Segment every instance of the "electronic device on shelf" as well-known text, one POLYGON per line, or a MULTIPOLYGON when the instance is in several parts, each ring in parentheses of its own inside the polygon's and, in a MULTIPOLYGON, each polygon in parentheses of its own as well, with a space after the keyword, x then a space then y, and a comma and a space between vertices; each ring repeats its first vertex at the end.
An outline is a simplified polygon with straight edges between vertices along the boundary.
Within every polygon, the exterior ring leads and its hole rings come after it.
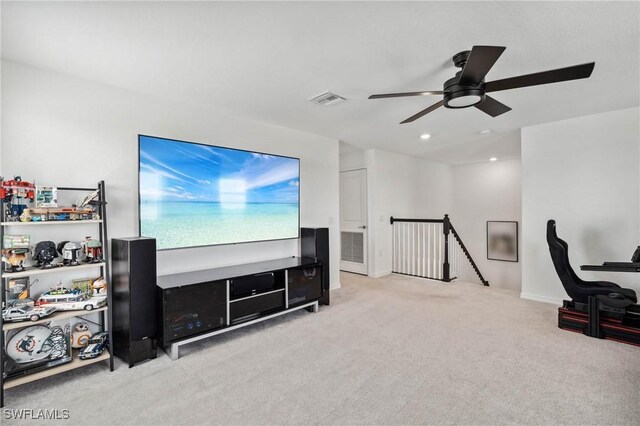
POLYGON ((275 273, 273 272, 267 272, 248 276, 240 277, 229 280, 231 293, 231 300, 267 292, 275 289, 276 282, 275 273))
POLYGON ((212 281, 168 289, 160 294, 161 302, 163 329, 163 340, 164 344, 225 326, 227 322, 227 286, 226 281, 212 281))

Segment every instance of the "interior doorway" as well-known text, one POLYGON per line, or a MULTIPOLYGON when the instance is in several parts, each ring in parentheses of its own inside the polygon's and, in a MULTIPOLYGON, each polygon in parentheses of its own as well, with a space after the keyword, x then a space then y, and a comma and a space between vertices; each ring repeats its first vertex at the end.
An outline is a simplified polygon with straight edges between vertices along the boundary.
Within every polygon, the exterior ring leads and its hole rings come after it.
POLYGON ((367 248, 368 238, 367 219, 368 215, 367 202, 367 173, 365 168, 356 170, 340 172, 340 222, 341 244, 341 255, 340 270, 362 274, 368 274, 367 248))

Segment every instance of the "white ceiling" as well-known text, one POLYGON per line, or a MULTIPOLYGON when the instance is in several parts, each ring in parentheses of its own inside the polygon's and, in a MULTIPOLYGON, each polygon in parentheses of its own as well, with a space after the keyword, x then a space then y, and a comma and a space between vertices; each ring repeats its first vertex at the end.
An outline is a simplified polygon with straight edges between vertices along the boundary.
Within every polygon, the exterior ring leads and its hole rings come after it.
POLYGON ((2 2, 2 58, 159 96, 221 106, 241 116, 339 139, 357 148, 379 148, 455 164, 484 160, 489 155, 519 156, 518 139, 513 131, 525 126, 640 105, 639 35, 640 3, 636 2, 311 2, 240 3, 220 2, 50 3, 2 2), (402 91, 441 90, 442 83, 456 72, 450 57, 475 45, 504 45, 508 48, 487 76, 487 81, 592 61, 597 63, 590 79, 495 93, 495 98, 514 109, 495 119, 473 108, 461 110, 440 109, 411 124, 399 125, 400 121, 440 99, 436 96, 367 101, 369 94, 402 91), (328 89, 349 99, 344 104, 324 108, 306 99, 328 89), (434 136, 426 143, 417 138, 424 131, 434 136), (486 137, 478 134, 483 128, 494 132, 486 137))

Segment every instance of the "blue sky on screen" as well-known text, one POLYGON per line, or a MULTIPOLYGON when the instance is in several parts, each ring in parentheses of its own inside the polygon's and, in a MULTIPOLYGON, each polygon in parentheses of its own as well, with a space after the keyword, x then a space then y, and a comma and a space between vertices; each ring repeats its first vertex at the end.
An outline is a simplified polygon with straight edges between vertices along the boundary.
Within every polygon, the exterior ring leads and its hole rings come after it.
POLYGON ((140 136, 140 193, 143 201, 201 201, 239 203, 244 202, 298 203, 299 169, 299 160, 290 158, 170 140, 140 136))

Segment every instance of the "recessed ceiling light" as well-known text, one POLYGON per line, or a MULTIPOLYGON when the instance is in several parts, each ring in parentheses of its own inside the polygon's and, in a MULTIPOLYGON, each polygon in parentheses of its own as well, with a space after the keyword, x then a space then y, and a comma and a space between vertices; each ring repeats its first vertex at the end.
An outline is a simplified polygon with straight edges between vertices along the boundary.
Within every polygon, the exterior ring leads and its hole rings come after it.
POLYGON ((489 159, 492 163, 493 162, 497 161, 497 158, 496 157, 492 157, 489 159))
POLYGON ((491 130, 489 129, 483 129, 485 130, 481 130, 480 133, 482 135, 486 135, 491 133, 491 130))
POLYGON ((423 140, 427 140, 430 139, 431 135, 427 133, 423 134, 419 137, 423 140))

